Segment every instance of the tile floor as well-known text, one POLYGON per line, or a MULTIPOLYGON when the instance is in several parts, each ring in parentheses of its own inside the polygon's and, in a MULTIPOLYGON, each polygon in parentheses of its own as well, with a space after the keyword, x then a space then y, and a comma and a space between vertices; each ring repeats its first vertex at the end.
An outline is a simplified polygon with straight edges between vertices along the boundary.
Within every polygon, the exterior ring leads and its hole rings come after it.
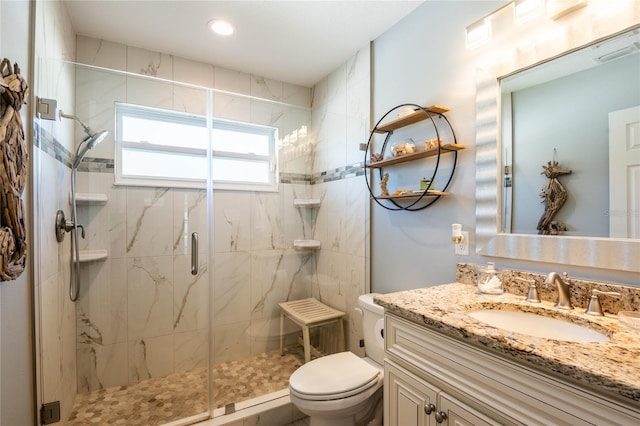
MULTIPOLYGON (((78 395, 71 415, 67 424, 71 426, 94 424, 107 425, 148 426, 161 424, 202 413, 207 412, 207 368, 198 368, 190 371, 147 380, 137 384, 109 388, 78 395)), ((285 352, 285 356, 280 356, 279 351, 262 353, 252 357, 220 364, 214 368, 214 399, 217 408, 233 402, 238 402, 287 388, 289 375, 302 364, 303 358, 301 347, 296 346, 285 352)))

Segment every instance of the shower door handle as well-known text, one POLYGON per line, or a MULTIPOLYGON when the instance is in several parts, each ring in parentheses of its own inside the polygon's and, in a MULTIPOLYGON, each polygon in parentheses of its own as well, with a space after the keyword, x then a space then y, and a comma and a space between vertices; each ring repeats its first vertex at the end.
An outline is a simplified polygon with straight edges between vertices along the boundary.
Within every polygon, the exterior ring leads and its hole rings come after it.
POLYGON ((191 236, 191 275, 198 275, 198 236, 197 232, 193 232, 191 236))

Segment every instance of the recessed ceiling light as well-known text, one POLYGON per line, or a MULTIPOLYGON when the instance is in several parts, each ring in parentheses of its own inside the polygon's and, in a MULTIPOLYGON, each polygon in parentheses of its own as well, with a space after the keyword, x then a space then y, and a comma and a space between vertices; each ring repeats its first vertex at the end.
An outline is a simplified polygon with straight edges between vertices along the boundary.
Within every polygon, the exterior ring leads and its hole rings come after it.
POLYGON ((216 19, 209 22, 209 27, 215 34, 226 36, 230 35, 234 33, 234 27, 229 23, 223 20, 216 19))

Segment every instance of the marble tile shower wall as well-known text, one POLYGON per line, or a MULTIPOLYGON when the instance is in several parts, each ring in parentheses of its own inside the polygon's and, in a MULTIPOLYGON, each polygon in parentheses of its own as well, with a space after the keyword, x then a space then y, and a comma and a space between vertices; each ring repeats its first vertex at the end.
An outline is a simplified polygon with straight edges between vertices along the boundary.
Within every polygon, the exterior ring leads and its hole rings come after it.
POLYGON ((368 46, 359 51, 345 63, 316 85, 313 90, 312 109, 312 120, 316 147, 310 159, 314 183, 311 187, 314 196, 322 199, 313 236, 322 242, 322 247, 317 256, 317 282, 313 289, 313 296, 334 307, 347 312, 348 349, 359 355, 365 355, 358 342, 363 337, 360 316, 354 313, 358 296, 366 292, 369 260, 366 250, 369 226, 367 210, 369 203, 363 169, 364 153, 359 150, 359 143, 366 142, 369 134, 369 109, 370 53, 368 46))
MULTIPOLYGON (((88 237, 82 243, 84 249, 108 249, 108 260, 83 267, 83 291, 78 307, 78 384, 81 391, 122 384, 206 364, 207 274, 212 273, 214 304, 213 348, 216 363, 273 349, 278 347, 279 311, 278 302, 314 296, 350 314, 365 288, 365 259, 366 199, 358 144, 368 136, 368 49, 364 49, 314 88, 313 108, 310 112, 312 90, 208 65, 86 37, 77 37, 78 62, 238 93, 276 101, 266 102, 215 92, 213 116, 278 126, 283 140, 280 149, 281 184, 279 193, 216 191, 214 195, 214 270, 204 271, 194 281, 188 271, 189 248, 184 246, 184 223, 186 217, 189 233, 206 225, 204 192, 161 188, 153 189, 113 186, 112 164, 113 144, 111 137, 90 152, 93 161, 83 163, 79 177, 79 191, 107 193, 110 202, 103 206, 83 206, 79 214, 87 229, 88 237), (301 238, 320 239, 324 249, 316 253, 294 251, 292 241, 301 238), (317 211, 295 209, 293 199, 319 197, 323 203, 317 211), (295 131, 307 125, 307 135, 295 131)), ((204 90, 79 66, 76 71, 76 112, 94 128, 113 129, 113 101, 122 101, 203 114, 206 103, 204 90)), ((349 316, 350 348, 358 353, 361 334, 359 317, 349 316)))

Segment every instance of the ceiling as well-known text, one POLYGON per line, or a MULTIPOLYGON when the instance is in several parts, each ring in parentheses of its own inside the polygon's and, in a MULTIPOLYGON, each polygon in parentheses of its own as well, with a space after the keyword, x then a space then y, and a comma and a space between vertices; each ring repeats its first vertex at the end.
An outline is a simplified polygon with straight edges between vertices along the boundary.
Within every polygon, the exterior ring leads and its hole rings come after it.
POLYGON ((423 1, 378 0, 320 1, 287 1, 265 0, 261 1, 177 0, 65 0, 76 34, 83 35, 152 50, 308 87, 312 86, 334 70, 360 49, 379 36, 419 6, 423 1), (237 28, 235 34, 226 38, 212 34, 206 23, 215 18, 225 18, 237 28))

